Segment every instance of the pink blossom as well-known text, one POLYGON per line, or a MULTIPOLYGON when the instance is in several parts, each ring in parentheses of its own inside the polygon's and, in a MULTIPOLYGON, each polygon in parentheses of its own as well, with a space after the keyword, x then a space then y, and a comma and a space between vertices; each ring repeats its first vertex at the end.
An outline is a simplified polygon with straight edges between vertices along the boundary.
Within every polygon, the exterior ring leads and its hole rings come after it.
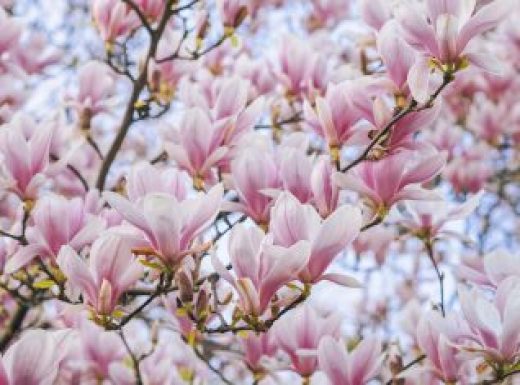
POLYGON ((362 116, 360 112, 349 98, 349 96, 344 86, 340 85, 330 85, 324 98, 320 97, 316 98, 316 106, 314 110, 306 101, 304 105, 304 114, 306 121, 315 132, 326 141, 330 150, 332 159, 336 160, 339 156, 338 152, 344 144, 351 142, 355 143, 359 139, 355 125, 362 116))
POLYGON ((93 242, 105 228, 105 221, 101 218, 87 212, 84 201, 80 198, 74 198, 70 200, 58 195, 48 195, 38 200, 31 214, 34 225, 29 227, 27 234, 28 245, 20 247, 16 253, 10 258, 6 264, 4 272, 10 274, 25 266, 37 256, 41 258, 50 258, 54 261, 63 245, 67 245, 78 252, 85 246, 93 242))
POLYGON ((351 352, 347 352, 345 345, 342 341, 338 341, 330 336, 324 336, 319 343, 318 353, 319 367, 325 373, 332 384, 337 385, 364 385, 370 380, 376 376, 380 370, 383 357, 381 354, 381 343, 378 339, 368 337, 362 340, 351 352))
POLYGON ((394 203, 404 200, 421 200, 436 199, 437 195, 433 192, 423 188, 419 185, 428 181, 440 172, 445 162, 444 156, 437 153, 429 154, 424 157, 414 157, 409 151, 402 151, 396 154, 388 156, 378 161, 366 161, 354 168, 351 172, 335 174, 336 181, 341 188, 345 188, 359 193, 365 200, 370 212, 377 216, 384 216, 394 203))
POLYGON ((441 380, 448 383, 457 381, 460 376, 460 367, 463 361, 458 356, 459 351, 454 345, 461 341, 467 335, 468 330, 463 320, 451 314, 444 318, 437 311, 430 311, 421 318, 417 327, 417 337, 418 347, 425 353, 428 358, 429 369, 441 380))
POLYGON ((243 0, 217 0, 217 6, 222 23, 225 27, 233 29, 238 27, 242 23, 243 19, 247 16, 247 2, 243 0))
POLYGON ((232 230, 229 242, 229 255, 236 277, 231 274, 214 253, 212 259, 213 266, 218 274, 232 285, 238 293, 240 302, 239 306, 243 313, 257 317, 265 313, 271 300, 278 290, 291 281, 296 279, 297 275, 307 264, 310 253, 310 246, 308 241, 300 241, 289 247, 273 245, 271 237, 266 238, 263 231, 257 227, 248 227, 240 223, 232 230))
POLYGON ((420 237, 424 237, 428 239, 432 239, 452 234, 445 227, 447 223, 464 219, 472 213, 478 205, 483 194, 482 192, 470 198, 465 203, 458 205, 453 205, 443 201, 412 201, 406 202, 406 208, 409 216, 404 218, 400 222, 403 226, 410 230, 420 237))
POLYGON ((289 247, 303 240, 308 241, 312 247, 307 267, 299 272, 299 279, 306 283, 315 283, 321 280, 329 280, 350 287, 356 287, 360 285, 354 278, 338 274, 324 274, 327 268, 341 251, 356 238, 360 230, 362 219, 360 210, 356 207, 345 205, 340 207, 323 221, 320 216, 312 206, 302 204, 290 193, 284 192, 278 198, 272 209, 269 230, 273 235, 274 243, 285 247, 289 247))
POLYGON ((516 277, 520 278, 520 258, 516 255, 502 249, 499 249, 486 254, 482 257, 467 257, 463 259, 461 264, 456 271, 458 277, 481 286, 487 286, 496 289, 501 282, 511 277, 516 277))
POLYGON ((222 208, 227 211, 236 211, 244 213, 251 217, 254 221, 263 226, 267 226, 269 215, 269 211, 272 204, 272 199, 262 192, 269 189, 277 189, 280 185, 279 173, 275 162, 271 155, 253 147, 244 152, 240 153, 231 163, 231 176, 230 180, 232 188, 236 190, 239 198, 239 202, 226 202, 222 208), (257 166, 262 163, 262 167, 257 166))
POLYGON ((2 183, 4 187, 14 192, 23 200, 31 200, 37 197, 39 187, 44 183, 45 179, 44 173, 49 165, 49 152, 53 131, 50 126, 43 126, 38 129, 35 128, 36 123, 29 118, 21 117, 12 122, 8 125, 4 125, 0 131, 0 152, 3 158, 3 179, 2 183))
POLYGON ((321 157, 314 166, 311 175, 311 181, 310 181, 313 198, 312 203, 323 218, 327 217, 335 211, 338 206, 338 201, 339 191, 338 186, 334 182, 332 176, 335 171, 332 166, 330 160, 325 157, 321 157))
POLYGON ((518 277, 511 277, 504 280, 498 285, 494 302, 489 301, 484 295, 475 289, 471 291, 464 288, 459 288, 459 297, 462 310, 471 330, 470 341, 464 345, 463 349, 488 358, 493 361, 511 363, 517 360, 520 347, 520 335, 518 331, 518 320, 520 316, 520 281, 518 277))
POLYGON ((270 331, 261 334, 249 333, 239 339, 244 351, 245 357, 245 361, 249 369, 255 373, 262 374, 265 370, 262 361, 264 358, 273 356, 277 350, 277 346, 275 342, 274 333, 270 331))
POLYGON ((120 296, 140 278, 143 272, 143 267, 132 255, 130 244, 122 238, 114 235, 107 235, 97 239, 90 250, 88 264, 69 246, 62 247, 57 258, 58 265, 67 278, 68 285, 74 292, 82 294, 85 303, 91 307, 93 311, 100 315, 112 315, 117 306, 120 296))
POLYGON ((102 39, 110 46, 118 37, 126 35, 139 26, 139 20, 137 14, 130 9, 127 4, 119 0, 94 0, 92 6, 92 15, 97 28, 98 29, 102 39))
POLYGON ((122 215, 131 224, 143 232, 144 239, 143 248, 153 253, 169 266, 177 266, 186 255, 190 254, 193 241, 206 230, 213 221, 219 211, 223 193, 222 184, 213 187, 207 194, 201 193, 193 199, 178 201, 173 195, 162 193, 150 193, 143 197, 139 203, 131 203, 118 194, 105 191, 104 196, 108 203, 122 215))
POLYGON ((64 339, 67 335, 63 332, 53 332, 36 329, 26 331, 21 338, 9 347, 0 361, 0 383, 4 385, 49 385, 53 384, 57 376, 60 362, 66 350, 62 349, 67 346, 64 339))
POLYGON ((162 14, 165 4, 163 0, 135 0, 135 3, 139 8, 145 17, 146 18, 153 21, 158 20, 162 14))
POLYGON ((321 339, 325 336, 339 337, 340 331, 341 318, 334 314, 326 316, 320 315, 311 305, 304 305, 283 317, 275 326, 274 330, 277 340, 277 345, 288 354, 291 360, 293 370, 303 377, 309 377, 318 369, 318 361, 316 357, 312 355, 305 354, 305 351, 316 351, 321 339))
POLYGON ((154 193, 165 193, 173 196, 179 201, 183 201, 187 196, 190 178, 185 173, 173 168, 167 168, 160 170, 147 162, 139 162, 133 166, 129 173, 126 184, 126 189, 129 200, 134 203, 138 202, 149 194, 154 193))
POLYGON ((108 66, 100 62, 94 61, 90 61, 81 67, 79 71, 79 88, 76 95, 67 95, 66 102, 76 110, 80 120, 80 128, 85 129, 90 128, 90 124, 93 117, 98 114, 103 112, 107 112, 114 103, 115 80, 114 75, 108 66))
POLYGON ((411 6, 404 6, 398 9, 397 17, 404 33, 405 39, 415 48, 425 55, 424 58, 418 59, 410 72, 408 79, 413 96, 420 102, 425 101, 429 95, 427 87, 430 76, 429 62, 433 62, 444 71, 456 71, 462 69, 469 63, 488 70, 495 71, 497 66, 492 57, 467 48, 469 42, 476 36, 495 27, 512 9, 512 2, 508 0, 497 0, 492 2, 475 12, 476 1, 469 1, 455 0, 447 2, 442 0, 428 0, 426 4, 426 14, 421 14, 411 6))
POLYGON ((180 124, 180 128, 174 133, 175 137, 173 144, 169 143, 166 146, 168 153, 177 163, 180 168, 187 171, 192 177, 196 188, 202 188, 205 183, 210 183, 215 181, 215 175, 211 173, 217 164, 226 155, 228 148, 221 145, 225 131, 223 126, 224 122, 218 125, 213 125, 207 114, 201 108, 192 108, 185 112, 183 119, 180 124))

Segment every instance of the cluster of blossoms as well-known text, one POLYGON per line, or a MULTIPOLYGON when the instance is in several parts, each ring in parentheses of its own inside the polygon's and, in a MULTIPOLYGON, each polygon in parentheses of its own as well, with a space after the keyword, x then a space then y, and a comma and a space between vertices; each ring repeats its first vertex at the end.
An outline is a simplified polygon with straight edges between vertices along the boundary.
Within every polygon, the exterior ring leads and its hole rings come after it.
POLYGON ((56 0, 50 8, 32 0, 0 1, 0 306, 0 385, 83 384, 145 385, 301 383, 305 385, 464 385, 517 384, 520 380, 520 226, 520 156, 520 33, 518 0, 307 0, 56 0))

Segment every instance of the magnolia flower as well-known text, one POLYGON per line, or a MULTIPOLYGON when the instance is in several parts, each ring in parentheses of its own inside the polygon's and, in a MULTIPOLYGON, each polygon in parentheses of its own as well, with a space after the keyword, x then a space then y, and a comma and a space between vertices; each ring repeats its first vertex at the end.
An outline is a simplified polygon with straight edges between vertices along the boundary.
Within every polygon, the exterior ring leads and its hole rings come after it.
POLYGON ((272 238, 266 237, 263 231, 257 227, 247 227, 243 224, 238 224, 231 232, 229 243, 229 256, 236 278, 229 272, 214 253, 212 257, 212 264, 217 273, 234 287, 240 298, 239 306, 244 314, 258 317, 264 314, 277 291, 285 285, 296 278, 298 274, 307 264, 310 253, 310 246, 308 241, 300 241, 289 247, 273 245, 272 238))
POLYGON ((391 17, 391 11, 388 6, 388 1, 380 0, 361 0, 361 5, 360 7, 362 19, 370 26, 376 30, 380 30, 391 17))
POLYGON ((310 377, 318 368, 317 356, 306 354, 306 351, 316 351, 321 339, 325 336, 339 337, 340 332, 341 318, 334 314, 324 317, 318 314, 316 310, 310 305, 304 305, 281 318, 276 324, 274 328, 274 333, 277 339, 277 345, 285 352, 289 355, 292 363, 292 369, 298 373, 301 377, 310 377))
POLYGON ((22 25, 19 21, 14 18, 10 17, 4 9, 0 7, 0 23, 2 26, 3 31, 0 40, 0 55, 7 51, 15 45, 18 41, 20 37, 22 30, 22 25))
POLYGON ((457 356, 459 352, 455 345, 464 339, 469 332, 463 320, 449 313, 445 319, 437 311, 431 311, 423 315, 417 327, 417 338, 418 347, 425 353, 428 358, 428 369, 432 371, 437 377, 446 383, 456 383, 460 376, 461 365, 463 361, 457 356))
POLYGON ((126 184, 126 189, 129 200, 135 203, 141 200, 147 195, 153 193, 165 193, 173 196, 179 201, 186 199, 189 185, 189 177, 184 173, 174 168, 166 168, 160 171, 148 162, 140 162, 133 166, 129 173, 126 184))
POLYGON ((175 132, 176 136, 173 143, 167 143, 165 147, 170 157, 175 160, 180 168, 187 171, 192 177, 197 188, 202 188, 205 182, 212 182, 215 178, 211 171, 226 154, 229 148, 221 145, 225 131, 222 126, 225 122, 217 126, 212 124, 207 114, 201 108, 192 108, 186 112, 180 124, 180 129, 175 132))
POLYGON ((105 192, 104 197, 111 206, 118 211, 120 215, 130 223, 143 232, 144 239, 143 246, 140 250, 145 250, 147 254, 157 255, 168 266, 177 266, 183 258, 193 252, 191 248, 195 238, 203 233, 214 220, 219 211, 223 193, 223 188, 220 184, 213 187, 207 194, 201 193, 194 199, 189 199, 179 202, 173 195, 162 193, 150 193, 143 197, 139 203, 131 203, 118 194, 110 192, 105 192))
POLYGON ((272 209, 269 229, 273 236, 274 243, 285 247, 289 247, 303 240, 308 241, 311 246, 311 251, 307 266, 299 272, 298 276, 301 281, 307 283, 315 283, 322 280, 329 280, 350 287, 356 287, 360 284, 351 277, 340 274, 324 274, 328 266, 332 263, 333 259, 353 241, 359 233, 362 220, 361 212, 358 208, 348 205, 342 206, 323 221, 320 216, 312 206, 302 204, 290 193, 284 192, 278 198, 272 209))
POLYGON ((467 343, 463 344, 463 349, 484 357, 494 362, 505 363, 515 363, 519 357, 520 347, 520 335, 518 331, 518 322, 520 315, 520 279, 516 277, 511 277, 499 283, 497 289, 495 297, 493 302, 489 301, 484 295, 475 289, 471 291, 462 287, 459 288, 459 297, 462 310, 470 328, 471 332, 467 343))
POLYGON ((481 286, 487 286, 496 289, 500 283, 510 277, 516 277, 520 278, 520 260, 519 256, 511 253, 506 250, 501 249, 488 253, 483 257, 463 258, 462 263, 458 266, 457 273, 458 277, 474 283, 481 286))
POLYGON ((107 112, 113 104, 113 96, 115 89, 115 78, 109 67, 103 63, 96 61, 90 61, 81 67, 79 71, 79 87, 76 95, 67 96, 66 102, 76 110, 80 120, 80 128, 85 129, 90 128, 90 124, 93 117, 102 112, 107 112))
POLYGON ((34 225, 28 228, 27 233, 28 245, 20 247, 5 265, 4 273, 9 274, 14 272, 27 265, 37 256, 41 258, 56 258, 62 246, 67 245, 77 252, 87 245, 93 242, 105 228, 105 221, 100 217, 88 213, 83 198, 74 198, 70 200, 58 195, 48 195, 38 200, 31 214, 34 225))
POLYGON ((238 193, 239 202, 225 202, 223 209, 227 211, 237 211, 246 214, 258 224, 265 227, 269 221, 269 211, 272 204, 272 198, 263 192, 270 190, 275 190, 279 188, 281 184, 278 168, 271 154, 264 152, 257 148, 251 147, 237 155, 235 159, 231 162, 231 175, 229 181, 232 187, 238 193), (263 167, 257 167, 260 163, 263 167))
MULTIPOLYGON (((398 96, 408 96, 408 91, 407 76, 415 60, 415 52, 404 40, 401 36, 397 23, 393 20, 385 24, 378 34, 377 39, 377 45, 378 51, 386 68, 387 74, 395 88, 394 93, 398 96)), ((371 3, 377 3, 377 1, 367 1, 371 3)))
POLYGON ((339 186, 359 193, 365 199, 370 212, 377 216, 384 217, 393 204, 403 200, 424 200, 439 199, 436 194, 421 187, 420 184, 429 181, 441 171, 445 162, 444 156, 437 153, 431 154, 421 158, 414 157, 413 153, 406 151, 402 151, 394 155, 390 155, 378 161, 365 161, 347 173, 335 173, 335 179, 339 186))
POLYGON ((336 161, 339 157, 339 151, 345 143, 354 143, 359 140, 359 131, 357 131, 355 125, 362 116, 361 112, 357 109, 351 100, 343 85, 329 85, 325 98, 319 97, 316 98, 316 109, 314 110, 307 101, 304 104, 304 112, 305 120, 314 131, 321 137, 325 139, 330 150, 331 154, 332 160, 336 161))
POLYGON ((0 155, 3 159, 2 175, 2 183, 4 187, 14 192, 23 200, 31 200, 36 198, 39 187, 44 183, 45 179, 44 173, 49 165, 49 150, 53 133, 51 126, 46 125, 36 128, 35 122, 25 117, 21 117, 10 124, 1 127, 0 134, 0 155))
POLYGON ((222 23, 226 28, 233 29, 237 28, 242 22, 247 15, 247 1, 241 0, 217 0, 217 7, 222 23))
POLYGON ((36 329, 24 332, 19 340, 14 343, 9 347, 0 361, 0 384, 5 385, 53 385, 58 374, 59 365, 66 351, 64 351, 66 332, 53 332, 36 329))
POLYGON ((118 37, 126 35, 139 26, 140 22, 136 13, 131 10, 126 3, 119 0, 94 0, 92 6, 92 16, 99 32, 103 40, 108 44, 109 49, 111 45, 118 37))
POLYGON ((335 171, 332 166, 330 160, 326 157, 321 157, 317 162, 312 170, 310 183, 313 197, 312 202, 321 216, 325 218, 334 212, 338 206, 338 201, 339 191, 338 186, 334 182, 332 176, 335 171))
MULTIPOLYGON (((416 140, 416 135, 419 130, 426 128, 434 122, 438 117, 442 107, 442 103, 436 102, 433 107, 419 112, 413 112, 408 114, 399 120, 392 128, 384 139, 374 147, 369 155, 372 159, 377 159, 389 153, 395 153, 404 150, 418 150, 429 151, 429 144, 416 140)), ((380 132, 384 130, 394 117, 394 112, 382 98, 377 97, 374 102, 372 108, 372 113, 367 118, 370 126, 365 129, 369 131, 371 137, 376 137, 380 132)))
POLYGON ((438 0, 427 0, 426 5, 426 15, 420 14, 411 6, 403 6, 397 9, 397 18, 404 33, 404 37, 410 45, 419 50, 424 56, 418 59, 410 71, 408 78, 408 82, 413 95, 420 103, 428 99, 428 85, 431 74, 430 67, 432 63, 443 71, 453 72, 465 68, 470 63, 487 70, 497 71, 497 62, 491 55, 484 55, 468 48, 468 44, 474 37, 495 27, 512 9, 513 5, 510 0, 496 0, 484 6, 475 12, 476 1, 454 0, 450 1, 438 0))
POLYGON ((364 385, 376 376, 380 370, 383 358, 381 351, 381 342, 375 338, 364 338, 351 352, 347 352, 345 345, 342 341, 338 341, 330 336, 326 336, 321 339, 318 349, 318 359, 320 369, 325 373, 332 384, 337 385, 364 385))
POLYGON ((452 233, 444 228, 448 222, 462 220, 469 216, 475 209, 478 205, 484 192, 480 192, 467 200, 464 204, 455 205, 442 201, 410 201, 406 202, 406 212, 410 215, 400 220, 399 223, 419 236, 431 239, 450 234, 452 233))
POLYGON ((239 337, 239 340, 244 352, 244 359, 250 370, 257 374, 261 375, 265 370, 262 359, 273 356, 277 350, 274 333, 270 330, 266 332, 258 334, 252 332, 239 337))
POLYGON ((120 296, 140 278, 143 273, 143 267, 132 255, 130 244, 124 239, 115 235, 107 235, 97 239, 90 250, 88 264, 69 246, 62 247, 57 258, 58 265, 67 279, 67 283, 73 292, 82 294, 84 301, 95 312, 100 315, 112 315, 116 309, 120 296))

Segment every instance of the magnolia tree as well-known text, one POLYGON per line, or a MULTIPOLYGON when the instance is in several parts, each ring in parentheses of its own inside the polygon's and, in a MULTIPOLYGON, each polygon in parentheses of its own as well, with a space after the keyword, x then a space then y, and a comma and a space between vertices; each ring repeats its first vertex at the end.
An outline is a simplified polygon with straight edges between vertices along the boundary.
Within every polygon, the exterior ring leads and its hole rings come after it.
POLYGON ((193 384, 469 385, 520 384, 520 183, 520 2, 513 0, 305 0, 1 0, 0 13, 0 385, 65 384, 168 385, 193 384))

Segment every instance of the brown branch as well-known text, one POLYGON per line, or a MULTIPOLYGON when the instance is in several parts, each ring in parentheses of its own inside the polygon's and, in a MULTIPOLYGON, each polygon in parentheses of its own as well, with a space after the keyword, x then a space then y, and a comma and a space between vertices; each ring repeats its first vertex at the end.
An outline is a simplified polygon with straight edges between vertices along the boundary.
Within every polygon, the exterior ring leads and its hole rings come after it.
POLYGON ((18 307, 13 316, 9 324, 5 329, 4 333, 0 341, 0 351, 4 352, 7 347, 11 341, 15 336, 21 328, 24 320, 30 308, 27 304, 19 303, 18 307))
POLYGON ((133 84, 131 95, 121 124, 118 132, 103 162, 97 179, 96 186, 101 192, 104 189, 106 180, 111 166, 114 161, 133 122, 133 117, 139 97, 146 85, 148 72, 149 63, 154 57, 156 53, 159 41, 167 25, 168 21, 172 14, 170 10, 173 0, 168 0, 161 20, 156 30, 153 30, 150 36, 150 44, 144 64, 139 75, 133 84))

